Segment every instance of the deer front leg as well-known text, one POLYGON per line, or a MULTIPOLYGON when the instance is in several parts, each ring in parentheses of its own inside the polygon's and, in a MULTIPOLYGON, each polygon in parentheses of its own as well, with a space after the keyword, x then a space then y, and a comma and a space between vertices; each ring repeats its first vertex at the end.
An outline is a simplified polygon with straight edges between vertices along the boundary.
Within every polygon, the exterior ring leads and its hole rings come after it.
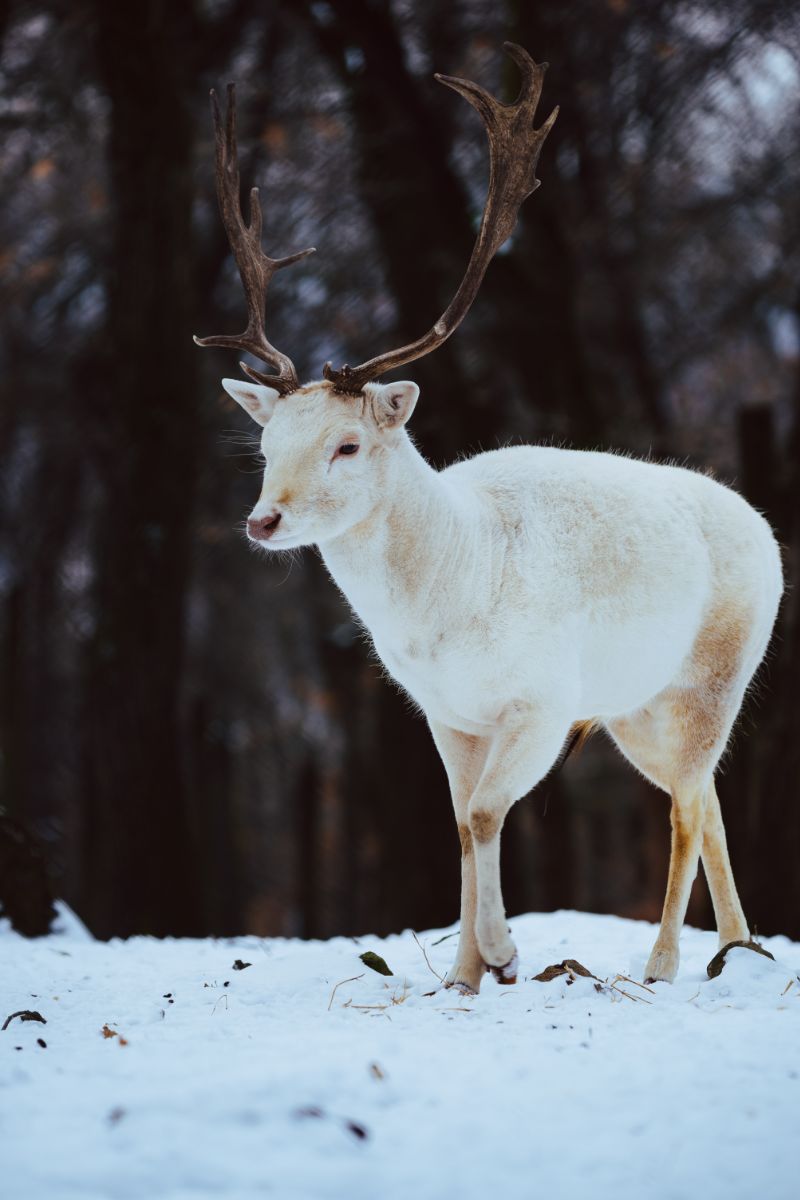
POLYGON ((570 720, 540 706, 515 704, 493 738, 485 766, 469 804, 468 817, 474 852, 477 888, 476 936, 480 954, 499 983, 515 983, 517 971, 517 952, 508 930, 502 896, 500 874, 500 835, 505 816, 515 801, 529 792, 544 776, 556 760, 568 734, 570 720))
POLYGON ((468 822, 468 804, 486 761, 489 747, 488 740, 465 734, 429 720, 433 737, 447 773, 461 846, 461 893, 459 941, 455 961, 445 980, 445 987, 453 987, 465 994, 478 993, 483 975, 487 968, 479 949, 475 932, 476 902, 476 880, 472 836, 468 822))

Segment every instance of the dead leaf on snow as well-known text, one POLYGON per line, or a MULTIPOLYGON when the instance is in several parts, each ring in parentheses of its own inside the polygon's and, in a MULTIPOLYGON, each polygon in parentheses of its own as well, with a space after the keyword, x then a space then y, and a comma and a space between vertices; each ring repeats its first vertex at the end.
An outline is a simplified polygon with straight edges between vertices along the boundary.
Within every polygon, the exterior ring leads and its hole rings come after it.
POLYGON ((565 959, 559 964, 554 964, 547 967, 540 973, 532 977, 534 981, 546 982, 563 975, 578 976, 595 979, 599 981, 597 977, 578 961, 573 959, 565 959))
POLYGON ((359 957, 365 966, 378 973, 385 976, 392 976, 393 972, 382 957, 371 951, 365 951, 359 957))
POLYGON ((9 1015, 5 1020, 0 1031, 5 1031, 13 1020, 18 1018, 23 1022, 27 1022, 34 1021, 46 1024, 46 1020, 38 1011, 32 1010, 19 1010, 9 1015))
POLYGON ((129 1044, 128 1040, 116 1030, 111 1028, 105 1023, 101 1030, 102 1036, 106 1039, 117 1038, 120 1046, 126 1046, 129 1044))
POLYGON ((731 948, 741 947, 758 953, 774 961, 774 956, 756 941, 751 939, 750 941, 733 941, 727 944, 712 958, 707 967, 707 972, 709 979, 719 976, 726 964, 726 957, 731 948))

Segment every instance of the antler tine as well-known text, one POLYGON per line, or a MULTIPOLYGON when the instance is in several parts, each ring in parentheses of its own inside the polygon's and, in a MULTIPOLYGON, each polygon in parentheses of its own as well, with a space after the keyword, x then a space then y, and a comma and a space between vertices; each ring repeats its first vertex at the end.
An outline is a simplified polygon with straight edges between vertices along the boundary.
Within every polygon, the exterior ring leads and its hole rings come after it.
POLYGON ((532 104, 532 116, 538 104, 544 80, 544 75, 549 65, 546 61, 537 65, 525 48, 515 43, 508 41, 503 43, 503 49, 519 68, 521 75, 521 84, 516 103, 520 102, 527 96, 528 102, 532 104))
POLYGON ((431 329, 417 341, 374 358, 354 368, 344 366, 337 371, 327 362, 323 374, 342 391, 353 393, 360 391, 364 384, 395 368, 428 354, 449 338, 464 318, 476 296, 491 259, 513 231, 521 204, 540 185, 535 173, 542 146, 558 115, 557 106, 539 129, 534 128, 534 119, 543 84, 547 63, 537 64, 521 46, 507 41, 503 48, 518 66, 522 76, 519 96, 514 103, 505 105, 473 81, 437 74, 435 79, 461 94, 478 112, 486 127, 490 156, 490 176, 486 203, 480 227, 464 277, 451 303, 431 329))
POLYGON ((216 188, 219 208, 247 300, 248 325, 241 335, 219 335, 193 340, 200 346, 213 346, 247 351, 276 369, 277 374, 265 374, 240 362, 241 367, 250 378, 274 388, 282 394, 295 390, 300 384, 292 361, 270 344, 264 331, 264 314, 267 290, 272 277, 277 271, 294 263, 314 252, 313 247, 279 259, 270 259, 261 246, 262 215, 258 187, 250 191, 249 220, 246 224, 241 210, 240 183, 236 129, 236 108, 235 85, 230 83, 227 88, 227 102, 224 126, 217 96, 213 89, 210 93, 215 135, 215 158, 216 188))

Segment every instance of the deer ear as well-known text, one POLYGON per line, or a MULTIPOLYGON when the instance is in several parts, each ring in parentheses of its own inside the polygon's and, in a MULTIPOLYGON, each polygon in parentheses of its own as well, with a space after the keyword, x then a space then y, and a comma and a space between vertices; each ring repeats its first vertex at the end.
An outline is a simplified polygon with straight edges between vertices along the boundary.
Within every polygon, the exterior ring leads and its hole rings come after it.
POLYGON ((266 425, 273 413, 275 404, 279 397, 279 392, 274 389, 254 383, 225 378, 221 381, 224 389, 237 403, 241 405, 256 422, 262 426, 266 425))
POLYGON ((373 383, 367 384, 363 390, 371 406, 374 418, 379 427, 383 429, 398 428, 406 424, 412 414, 419 395, 419 387, 409 380, 384 385, 373 383))

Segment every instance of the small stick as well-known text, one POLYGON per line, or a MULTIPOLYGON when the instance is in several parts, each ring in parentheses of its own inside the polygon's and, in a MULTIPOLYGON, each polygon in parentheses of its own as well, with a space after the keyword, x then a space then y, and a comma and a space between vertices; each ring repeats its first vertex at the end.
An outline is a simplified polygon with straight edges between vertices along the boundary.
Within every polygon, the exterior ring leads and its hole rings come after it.
POLYGON ((332 1005, 335 994, 338 988, 347 982, 351 982, 359 980, 364 977, 362 972, 361 975, 342 980, 334 986, 330 996, 329 1003, 327 1007, 327 1011, 331 1010, 332 1005))
POLYGON ((429 969, 440 982, 444 984, 444 978, 436 971, 434 969, 431 964, 425 949, 419 940, 415 931, 412 930, 412 935, 416 943, 420 949, 427 965, 429 969))

